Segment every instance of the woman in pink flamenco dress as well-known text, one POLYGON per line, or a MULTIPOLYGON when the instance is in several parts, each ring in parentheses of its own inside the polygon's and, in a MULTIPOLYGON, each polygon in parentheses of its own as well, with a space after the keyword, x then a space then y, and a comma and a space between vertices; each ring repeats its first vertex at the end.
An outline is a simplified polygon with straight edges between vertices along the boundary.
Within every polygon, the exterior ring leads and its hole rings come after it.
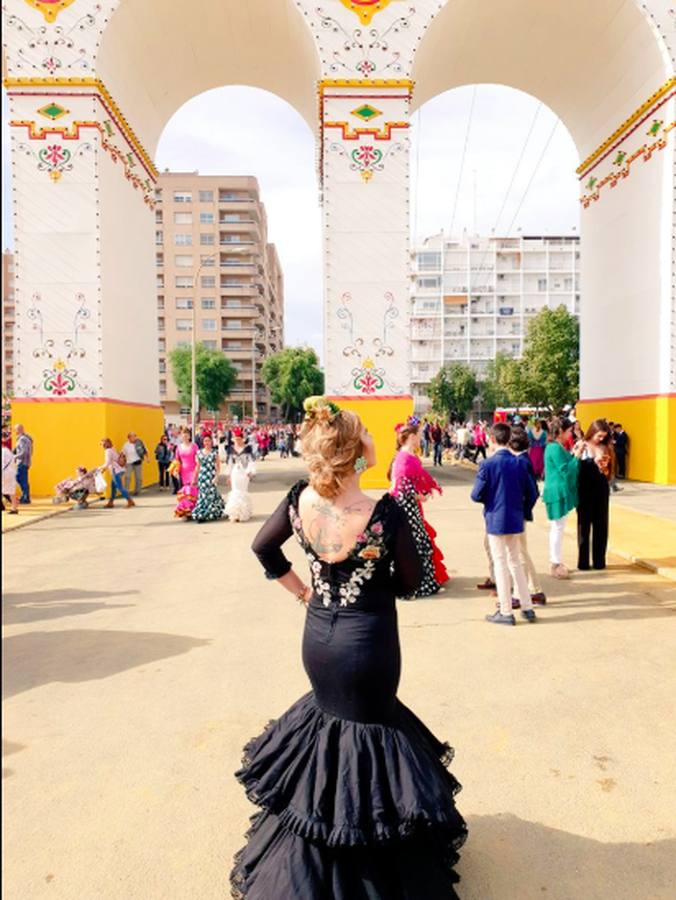
POLYGON ((423 567, 423 578, 420 586, 416 593, 418 597, 434 595, 450 579, 443 561, 443 554, 435 542, 436 531, 426 520, 423 512, 422 499, 427 499, 436 491, 441 494, 442 490, 438 483, 423 466, 416 452, 420 444, 419 421, 413 417, 403 424, 396 427, 398 451, 390 469, 391 486, 390 493, 403 509, 410 524, 423 567))
POLYGON ((185 428, 181 432, 181 439, 176 448, 175 457, 180 462, 180 475, 181 485, 184 487, 191 485, 193 481, 196 467, 197 460, 198 446, 192 441, 189 429, 185 428))

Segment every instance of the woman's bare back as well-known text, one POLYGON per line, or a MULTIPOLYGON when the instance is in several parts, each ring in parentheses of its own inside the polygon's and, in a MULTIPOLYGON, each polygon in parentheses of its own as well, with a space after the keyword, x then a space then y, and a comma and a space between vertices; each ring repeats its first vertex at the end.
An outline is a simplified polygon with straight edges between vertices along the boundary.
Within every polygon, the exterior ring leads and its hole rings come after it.
POLYGON ((304 535, 318 556, 330 563, 340 562, 347 557, 368 525, 377 502, 361 492, 350 493, 348 496, 340 495, 332 499, 323 498, 311 487, 307 487, 299 497, 299 512, 304 535))

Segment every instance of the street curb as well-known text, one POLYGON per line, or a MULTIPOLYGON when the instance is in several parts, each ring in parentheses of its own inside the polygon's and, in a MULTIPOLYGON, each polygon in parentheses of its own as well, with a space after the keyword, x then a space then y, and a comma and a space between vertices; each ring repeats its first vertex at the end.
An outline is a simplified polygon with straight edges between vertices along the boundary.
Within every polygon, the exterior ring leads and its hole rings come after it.
MULTIPOLYGON (((66 513, 74 510, 74 506, 64 505, 60 508, 55 504, 56 508, 48 510, 41 514, 25 519, 19 519, 19 522, 9 527, 3 527, 0 533, 3 535, 17 531, 29 526, 66 513)), ((100 500, 90 501, 90 507, 100 502, 100 500)))
POLYGON ((676 569, 672 567, 665 567, 659 566, 647 559, 638 557, 609 545, 608 552, 630 562, 638 567, 648 570, 668 580, 676 582, 676 569))

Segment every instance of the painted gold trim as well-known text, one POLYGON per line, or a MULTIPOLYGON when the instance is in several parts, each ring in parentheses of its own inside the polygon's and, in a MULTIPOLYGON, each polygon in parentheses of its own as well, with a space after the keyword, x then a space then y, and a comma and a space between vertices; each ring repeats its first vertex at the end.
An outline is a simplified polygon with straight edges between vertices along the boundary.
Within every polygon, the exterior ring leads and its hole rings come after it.
POLYGON ((409 122, 402 121, 388 122, 379 128, 375 127, 359 127, 351 128, 349 122, 339 121, 327 121, 323 123, 324 129, 342 129, 342 140, 356 140, 363 136, 371 136, 378 140, 391 140, 393 129, 406 129, 410 127, 409 122))
POLYGON ((654 103, 676 86, 676 75, 666 82, 652 95, 599 146, 576 170, 577 175, 583 175, 592 163, 596 160, 634 124, 639 119, 647 112, 654 103))
POLYGON ((99 78, 29 77, 8 77, 4 79, 4 84, 7 89, 29 87, 85 87, 94 88, 106 102, 117 119, 117 123, 155 178, 159 177, 159 173, 149 155, 103 82, 99 78))
POLYGON ((382 88, 407 88, 412 91, 416 83, 410 79, 322 79, 318 81, 318 88, 322 93, 326 88, 339 87, 382 88))

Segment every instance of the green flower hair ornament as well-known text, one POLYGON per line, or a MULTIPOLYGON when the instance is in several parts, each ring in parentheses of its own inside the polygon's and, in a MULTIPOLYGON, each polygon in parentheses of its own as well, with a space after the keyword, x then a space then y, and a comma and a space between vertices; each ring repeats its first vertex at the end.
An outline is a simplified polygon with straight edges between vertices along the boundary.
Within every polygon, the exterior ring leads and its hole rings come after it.
POLYGON ((340 413, 340 407, 336 404, 323 396, 313 396, 306 398, 303 405, 306 419, 317 419, 318 421, 333 422, 340 413))

